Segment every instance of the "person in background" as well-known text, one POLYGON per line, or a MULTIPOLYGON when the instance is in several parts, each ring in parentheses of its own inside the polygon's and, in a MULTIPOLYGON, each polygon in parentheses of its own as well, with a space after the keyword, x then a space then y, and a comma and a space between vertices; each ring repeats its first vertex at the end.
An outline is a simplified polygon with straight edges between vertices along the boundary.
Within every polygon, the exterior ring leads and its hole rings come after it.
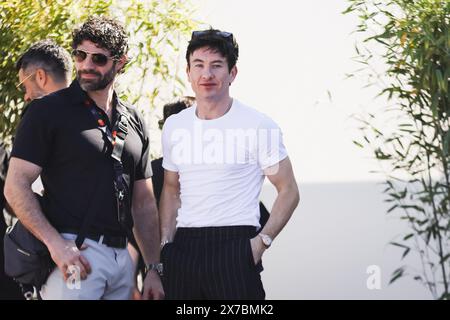
POLYGON ((16 64, 19 80, 18 88, 22 90, 25 102, 30 102, 35 99, 40 98, 54 92, 68 87, 72 78, 72 70, 73 66, 70 54, 63 48, 50 39, 46 39, 34 43, 19 59, 16 64))
MULTIPOLYGON (((67 87, 71 81, 73 67, 70 54, 63 48, 50 39, 46 39, 38 41, 31 45, 26 52, 22 54, 16 64, 16 68, 18 72, 19 83, 16 85, 23 93, 25 102, 31 102, 31 101, 67 87)), ((3 251, 3 235, 6 231, 7 225, 3 215, 0 218, 0 231, 1 235, 0 244, 0 299, 22 299, 24 298, 17 284, 10 278, 4 274, 3 251)), ((4 184, 9 160, 9 156, 3 143, 0 142, 0 165, 1 169, 0 188, 0 213, 4 210, 9 222, 13 214, 5 202, 3 191, 4 184)))

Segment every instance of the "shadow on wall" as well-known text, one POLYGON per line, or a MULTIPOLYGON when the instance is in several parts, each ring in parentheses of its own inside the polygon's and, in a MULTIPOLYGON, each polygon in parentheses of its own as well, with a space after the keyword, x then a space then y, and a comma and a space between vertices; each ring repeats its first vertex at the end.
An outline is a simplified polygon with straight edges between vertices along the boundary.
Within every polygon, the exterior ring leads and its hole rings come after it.
MULTIPOLYGON (((387 244, 392 240, 400 238, 408 226, 391 215, 387 215, 388 204, 383 202, 382 185, 376 182, 345 183, 300 184, 300 204, 290 221, 274 242, 271 249, 266 252, 263 259, 265 269, 262 274, 267 299, 432 299, 431 294, 419 283, 410 278, 403 278, 388 286, 392 272, 401 265, 405 263, 420 270, 420 260, 412 255, 407 261, 400 261, 402 251, 387 244), (371 278, 368 289, 368 278, 376 274, 372 271, 368 272, 368 267, 380 274, 379 289, 377 289, 377 279, 371 278)), ((270 185, 264 184, 261 196, 262 200, 270 209, 276 196, 276 190, 270 185)))

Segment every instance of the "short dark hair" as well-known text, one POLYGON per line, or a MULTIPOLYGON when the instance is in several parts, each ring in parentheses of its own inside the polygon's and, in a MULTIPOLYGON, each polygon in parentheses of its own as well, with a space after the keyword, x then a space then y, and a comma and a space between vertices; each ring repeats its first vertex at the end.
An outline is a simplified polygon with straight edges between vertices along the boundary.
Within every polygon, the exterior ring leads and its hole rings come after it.
POLYGON ((18 72, 21 69, 25 70, 30 66, 43 69, 50 74, 56 82, 61 82, 70 79, 72 75, 72 61, 68 52, 63 48, 50 39, 45 39, 35 43, 18 59, 16 66, 18 72))
POLYGON ((159 120, 158 123, 161 128, 169 116, 176 114, 187 108, 192 106, 195 102, 195 98, 190 96, 186 96, 176 102, 165 104, 163 108, 163 119, 159 120))
POLYGON ((110 52, 111 56, 118 59, 127 53, 128 49, 128 37, 124 28, 119 22, 113 19, 101 16, 90 16, 86 22, 72 32, 73 39, 72 48, 75 49, 85 40, 91 41, 102 48, 107 50, 110 52))
POLYGON ((186 58, 188 66, 190 68, 190 63, 189 59, 192 54, 196 50, 200 48, 207 47, 213 50, 218 52, 227 59, 228 66, 230 71, 235 66, 238 59, 239 53, 239 48, 234 36, 230 33, 210 28, 212 29, 201 31, 194 31, 188 45, 186 53, 186 58), (228 36, 223 36, 224 33, 228 36))

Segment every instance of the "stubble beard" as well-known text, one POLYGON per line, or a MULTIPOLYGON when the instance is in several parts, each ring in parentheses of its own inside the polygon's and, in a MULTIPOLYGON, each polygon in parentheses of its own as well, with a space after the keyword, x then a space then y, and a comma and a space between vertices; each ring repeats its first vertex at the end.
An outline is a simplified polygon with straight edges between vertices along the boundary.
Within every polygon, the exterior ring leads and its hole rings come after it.
POLYGON ((94 70, 83 70, 77 72, 77 79, 81 87, 85 91, 96 91, 105 89, 114 79, 116 74, 115 69, 115 65, 114 63, 110 70, 106 72, 103 76, 98 72, 94 70), (80 76, 83 74, 95 74, 99 79, 84 79, 80 76))

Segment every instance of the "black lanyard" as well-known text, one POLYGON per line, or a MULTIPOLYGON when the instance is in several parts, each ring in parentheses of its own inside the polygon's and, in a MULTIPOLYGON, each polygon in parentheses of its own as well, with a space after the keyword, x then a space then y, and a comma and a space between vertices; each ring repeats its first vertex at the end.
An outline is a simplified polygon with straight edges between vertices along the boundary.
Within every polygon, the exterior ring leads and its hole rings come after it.
POLYGON ((94 102, 90 100, 86 100, 86 104, 97 123, 98 128, 106 139, 110 142, 112 149, 111 156, 113 160, 114 178, 114 185, 117 201, 118 219, 121 224, 125 224, 126 214, 125 200, 126 190, 123 178, 123 166, 121 158, 125 142, 125 139, 128 132, 128 113, 121 107, 119 103, 116 102, 117 118, 113 127, 112 132, 106 124, 100 111, 96 107, 94 102))

